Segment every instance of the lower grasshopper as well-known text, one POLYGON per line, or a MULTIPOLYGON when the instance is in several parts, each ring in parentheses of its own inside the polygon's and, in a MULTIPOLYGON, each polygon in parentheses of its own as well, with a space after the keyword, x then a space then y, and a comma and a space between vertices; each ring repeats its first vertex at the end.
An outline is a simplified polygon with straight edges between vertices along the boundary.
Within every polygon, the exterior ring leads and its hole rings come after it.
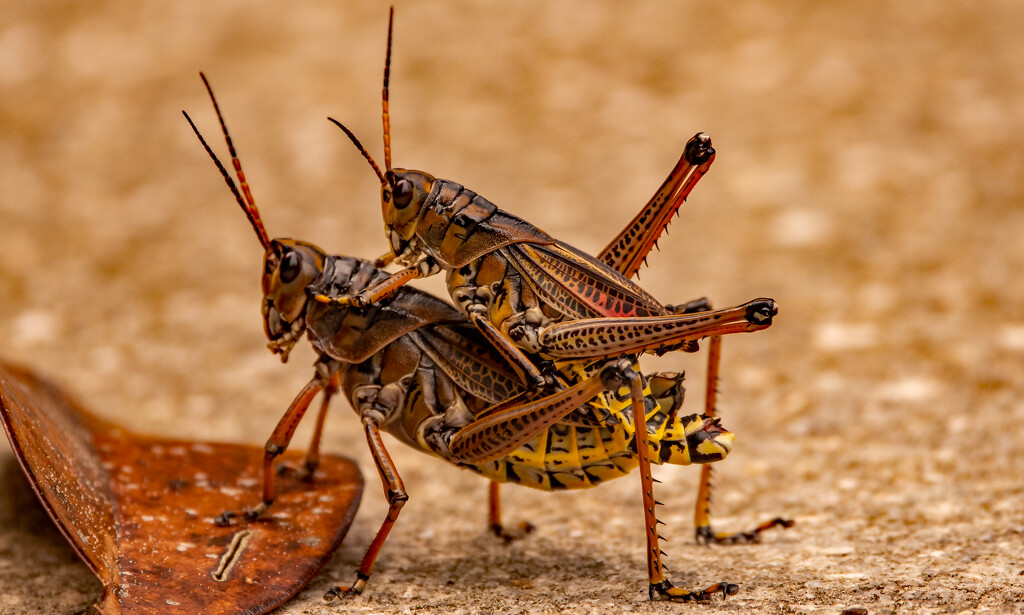
MULTIPOLYGON (((711 463, 727 456, 734 437, 714 417, 677 415, 683 397, 680 374, 640 375, 634 358, 618 358, 598 364, 564 362, 552 376, 560 390, 546 396, 525 387, 501 356, 454 307, 423 292, 405 286, 377 305, 366 307, 341 306, 309 300, 316 295, 354 294, 386 278, 387 274, 363 259, 329 255, 313 244, 291 239, 269 239, 215 98, 204 76, 238 178, 237 184, 186 115, 252 225, 265 252, 262 281, 264 326, 270 349, 284 359, 305 332, 318 353, 314 375, 285 412, 265 446, 263 502, 243 515, 253 521, 271 506, 275 497, 274 459, 285 450, 317 393, 324 393, 304 471, 310 476, 316 469, 323 426, 331 396, 342 390, 359 416, 389 503, 388 514, 366 553, 351 587, 335 586, 324 598, 362 593, 384 541, 409 496, 380 436, 382 429, 411 446, 477 472, 491 480, 490 526, 498 536, 513 537, 501 526, 497 483, 511 482, 546 490, 590 487, 625 474, 637 466, 650 481, 650 463, 711 463), (506 441, 490 449, 502 452, 488 456, 460 454, 457 444, 488 437, 495 423, 513 426, 506 441)), ((720 591, 724 596, 739 591, 735 584, 720 582, 702 590, 682 593, 664 579, 650 589, 651 597, 675 593, 676 599, 703 600, 720 591)), ((645 518, 649 526, 648 545, 658 549, 652 494, 645 492, 645 518)), ((227 524, 237 513, 227 512, 220 521, 227 524)), ((650 560, 661 570, 659 551, 650 560)))

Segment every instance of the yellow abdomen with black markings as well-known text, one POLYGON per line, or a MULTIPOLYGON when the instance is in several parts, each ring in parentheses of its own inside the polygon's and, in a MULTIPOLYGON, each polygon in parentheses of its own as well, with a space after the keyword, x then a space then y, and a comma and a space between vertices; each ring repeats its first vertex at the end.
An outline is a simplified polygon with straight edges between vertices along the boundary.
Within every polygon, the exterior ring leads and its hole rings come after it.
MULTIPOLYGON (((582 417, 557 423, 505 457, 491 462, 465 466, 494 481, 514 483, 546 491, 589 488, 630 473, 638 464, 635 441, 635 431, 627 389, 606 394, 588 404, 602 420, 582 417)), ((716 419, 710 419, 703 415, 675 416, 675 406, 667 411, 663 409, 662 401, 652 395, 650 386, 645 386, 645 416, 652 463, 685 465, 718 461, 727 455, 732 446, 733 434, 721 427, 716 419)))

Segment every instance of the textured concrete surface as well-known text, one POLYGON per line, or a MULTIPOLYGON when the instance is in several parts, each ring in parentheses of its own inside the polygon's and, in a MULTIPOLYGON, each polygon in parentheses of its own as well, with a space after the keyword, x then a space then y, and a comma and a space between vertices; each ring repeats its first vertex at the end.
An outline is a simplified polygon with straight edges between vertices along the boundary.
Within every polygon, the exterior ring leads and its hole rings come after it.
MULTIPOLYGON (((392 100, 395 163, 459 181, 583 249, 597 251, 654 191, 695 131, 710 133, 720 154, 640 279, 666 303, 708 295, 720 306, 771 295, 782 309, 770 331, 726 340, 721 412, 738 445, 718 470, 715 512, 720 529, 746 527, 783 512, 799 524, 754 546, 700 548, 692 543, 691 513, 697 473, 687 467, 658 471, 672 577, 691 588, 724 579, 741 585, 741 594, 702 608, 647 603, 638 481, 632 476, 588 492, 551 495, 506 486, 506 517, 539 525, 532 537, 505 547, 484 533, 486 485, 478 478, 394 445, 391 449, 411 495, 365 595, 346 604, 346 612, 378 613, 716 612, 833 613, 859 606, 872 612, 1021 612, 1024 595, 1024 241, 1024 70, 1024 6, 1017 2, 739 3, 400 3, 397 8, 392 100)), ((217 127, 196 72, 206 70, 219 96, 271 235, 302 237, 333 251, 373 257, 384 251, 375 178, 326 115, 341 118, 377 153, 386 6, 303 3, 258 10, 249 2, 77 3, 0 1, 0 353, 60 379, 98 412, 138 430, 171 436, 261 442, 308 376, 312 353, 303 347, 285 367, 264 349, 259 313, 260 251, 246 222, 178 111, 188 109, 215 143, 217 127)), ((0 453, 0 613, 72 614, 86 609, 100 590, 35 506, 4 445, 0 453)), ((348 540, 323 575, 281 613, 335 613, 319 596, 334 580, 347 581, 385 511, 356 421, 339 403, 327 430, 325 448, 357 458, 371 482, 348 540)), ((694 357, 666 357, 650 364, 691 373, 689 407, 700 407, 702 362, 694 357)))

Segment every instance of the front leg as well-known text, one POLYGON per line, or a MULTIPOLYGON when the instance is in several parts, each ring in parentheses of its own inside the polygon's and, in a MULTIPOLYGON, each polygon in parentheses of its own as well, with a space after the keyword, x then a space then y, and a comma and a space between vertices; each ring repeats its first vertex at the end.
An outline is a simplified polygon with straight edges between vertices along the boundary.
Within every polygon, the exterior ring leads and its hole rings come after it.
POLYGON ((289 464, 282 464, 278 469, 278 473, 291 472, 297 477, 304 480, 311 480, 320 463, 320 453, 323 431, 331 400, 340 389, 340 372, 335 372, 329 384, 324 388, 322 401, 317 417, 313 434, 311 438, 305 461, 302 466, 297 468, 289 464))
POLYGON ((316 301, 330 305, 341 306, 363 307, 379 303, 397 291, 403 286, 413 280, 427 277, 438 274, 441 270, 437 262, 431 257, 427 257, 413 265, 391 275, 387 278, 353 296, 334 297, 318 292, 311 292, 312 298, 316 301))
POLYGON ((286 450, 299 424, 314 398, 332 379, 327 374, 328 367, 321 362, 317 367, 318 373, 299 393, 279 421, 265 446, 263 465, 263 493, 262 502, 247 511, 226 511, 214 520, 217 525, 226 526, 230 524, 232 518, 243 516, 250 521, 254 521, 264 514, 275 500, 275 473, 273 467, 273 460, 286 450))

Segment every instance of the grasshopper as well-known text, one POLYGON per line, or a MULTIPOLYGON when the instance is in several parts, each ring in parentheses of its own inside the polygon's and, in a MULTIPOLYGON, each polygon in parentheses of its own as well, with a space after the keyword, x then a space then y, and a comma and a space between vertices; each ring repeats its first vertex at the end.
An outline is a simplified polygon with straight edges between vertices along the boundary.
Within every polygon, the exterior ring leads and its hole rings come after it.
MULTIPOLYGON (((568 362, 552 375, 558 391, 547 395, 528 389, 505 361, 460 311, 446 302, 411 287, 400 288, 375 306, 359 307, 311 301, 312 296, 356 293, 387 278, 387 273, 362 259, 330 255, 311 243, 290 239, 269 239, 213 92, 203 75, 230 153, 237 184, 185 112, 187 119, 250 222, 264 251, 262 311, 269 349, 284 360, 305 333, 318 353, 314 374, 283 415, 264 448, 262 503, 244 513, 226 512, 218 522, 226 524, 240 514, 253 521, 266 512, 275 499, 274 459, 285 450, 317 393, 324 393, 303 472, 310 477, 316 470, 325 417, 332 396, 342 391, 359 416, 389 504, 387 515, 360 564, 353 585, 333 587, 324 598, 362 593, 380 550, 409 496, 380 435, 384 430, 407 445, 483 475, 491 481, 489 515, 491 531, 507 540, 516 537, 501 526, 498 483, 511 482, 546 490, 584 488, 627 474, 637 466, 649 477, 649 463, 706 464, 726 457, 734 438, 716 419, 700 415, 678 416, 683 391, 680 374, 641 375, 633 358, 616 358, 596 365, 568 362), (490 454, 465 454, 452 444, 479 438, 498 424, 510 431, 507 441, 489 448, 490 454)), ((739 591, 735 584, 720 582, 705 589, 677 594, 678 599, 703 600, 720 591, 724 596, 739 591)), ((657 592, 671 592, 671 584, 663 578, 657 592)))
MULTIPOLYGON (((392 168, 389 103, 389 86, 393 23, 393 9, 389 21, 383 90, 384 172, 350 130, 333 118, 371 166, 381 183, 382 209, 390 252, 378 262, 384 264, 394 261, 407 267, 352 296, 315 295, 316 300, 341 305, 369 306, 414 279, 446 271, 448 291, 458 307, 511 364, 525 385, 541 390, 546 382, 537 361, 588 361, 642 352, 697 351, 700 335, 694 334, 693 326, 709 331, 708 384, 705 413, 714 416, 722 334, 762 330, 770 325, 778 307, 772 299, 758 299, 717 312, 705 298, 675 306, 662 304, 631 280, 673 216, 716 158, 710 137, 700 132, 688 141, 679 162, 643 209, 595 258, 548 235, 530 223, 498 208, 481 196, 452 181, 436 178, 424 172, 392 168)), ((791 527, 792 521, 777 517, 748 532, 730 534, 713 532, 710 522, 710 466, 703 468, 695 515, 697 542, 754 542, 770 527, 791 527)))
POLYGON ((631 353, 698 349, 692 329, 714 323, 712 335, 756 331, 769 327, 778 308, 772 299, 757 299, 729 309, 692 311, 665 306, 630 279, 672 216, 713 162, 715 153, 708 136, 700 132, 687 143, 682 158, 641 214, 596 259, 553 237, 528 222, 505 211, 462 185, 418 171, 391 168, 389 89, 393 10, 389 22, 383 93, 385 173, 349 129, 333 118, 370 164, 381 183, 382 209, 390 251, 380 262, 407 265, 403 270, 351 297, 315 296, 318 301, 364 306, 379 301, 411 280, 446 272, 448 291, 457 305, 506 358, 529 387, 543 388, 545 379, 527 353, 556 360, 599 359, 631 353))

